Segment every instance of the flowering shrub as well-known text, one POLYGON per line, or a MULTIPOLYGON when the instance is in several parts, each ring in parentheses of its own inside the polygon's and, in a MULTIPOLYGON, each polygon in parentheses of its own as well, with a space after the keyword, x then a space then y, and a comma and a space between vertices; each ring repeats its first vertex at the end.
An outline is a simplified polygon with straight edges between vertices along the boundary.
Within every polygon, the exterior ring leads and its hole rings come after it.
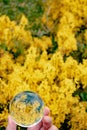
POLYGON ((7 122, 7 118, 9 113, 8 107, 10 101, 16 94, 25 90, 30 90, 36 92, 41 96, 44 101, 45 105, 49 107, 51 111, 51 115, 53 119, 53 123, 59 128, 61 129, 63 124, 67 119, 67 125, 70 130, 86 130, 87 126, 87 67, 87 51, 86 47, 87 43, 87 27, 86 23, 87 15, 87 0, 74 0, 76 1, 65 0, 61 1, 55 0, 49 5, 51 5, 48 11, 49 1, 47 2, 44 15, 43 14, 42 21, 43 25, 47 28, 47 35, 41 35, 41 37, 33 37, 30 31, 25 29, 26 25, 29 25, 29 22, 25 16, 23 15, 18 25, 15 21, 11 21, 8 16, 4 15, 0 17, 0 126, 6 126, 7 122), (80 46, 80 49, 77 47, 80 46))

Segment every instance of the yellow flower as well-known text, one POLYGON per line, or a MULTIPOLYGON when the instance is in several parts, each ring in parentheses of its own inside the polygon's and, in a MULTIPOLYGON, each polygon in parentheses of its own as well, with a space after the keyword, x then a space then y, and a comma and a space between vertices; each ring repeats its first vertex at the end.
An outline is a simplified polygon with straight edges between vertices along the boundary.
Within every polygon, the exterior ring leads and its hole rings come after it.
MULTIPOLYGON (((30 31, 25 30, 25 27, 28 23, 28 21, 24 15, 22 17, 18 26, 15 21, 11 21, 8 17, 4 15, 0 17, 0 46, 4 42, 9 51, 2 51, 2 47, 0 50, 0 111, 1 109, 0 116, 0 126, 6 126, 6 122, 8 114, 8 107, 9 103, 13 96, 14 96, 18 93, 26 90, 30 90, 38 93, 42 98, 44 102, 50 109, 52 118, 53 118, 53 123, 59 128, 61 127, 61 123, 63 123, 66 118, 66 115, 70 115, 70 119, 69 123, 71 126, 71 130, 82 130, 87 128, 87 114, 86 110, 87 106, 87 102, 84 103, 79 101, 79 96, 74 97, 72 94, 80 88, 80 84, 82 84, 82 89, 86 90, 87 84, 87 59, 83 60, 83 62, 79 63, 70 56, 69 55, 71 51, 77 50, 77 43, 76 34, 80 29, 82 25, 86 26, 87 20, 86 22, 87 16, 87 0, 61 0, 63 1, 54 0, 52 1, 48 0, 45 7, 45 13, 42 19, 42 24, 51 29, 51 26, 55 27, 54 32, 51 32, 55 37, 58 44, 58 48, 54 54, 48 54, 47 50, 52 47, 52 36, 43 36, 39 38, 37 37, 32 37, 30 31), (23 55, 21 55, 15 60, 13 56, 8 52, 12 51, 16 54, 16 48, 20 44, 24 47, 24 51, 23 55), (64 55, 68 56, 64 62, 64 55)), ((87 31, 86 29, 84 34, 85 40, 87 43, 87 31)))

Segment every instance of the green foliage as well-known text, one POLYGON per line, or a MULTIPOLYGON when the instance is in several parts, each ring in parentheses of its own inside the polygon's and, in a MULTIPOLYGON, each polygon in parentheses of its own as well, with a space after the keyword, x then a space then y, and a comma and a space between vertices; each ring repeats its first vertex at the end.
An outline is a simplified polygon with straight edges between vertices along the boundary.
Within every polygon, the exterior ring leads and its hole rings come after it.
POLYGON ((16 50, 15 53, 12 49, 11 52, 13 53, 14 57, 15 58, 16 58, 20 55, 24 54, 24 44, 23 46, 21 41, 14 40, 14 49, 16 50))
POLYGON ((58 44, 56 40, 55 39, 54 35, 52 35, 52 47, 50 49, 49 47, 47 51, 49 55, 49 53, 54 53, 55 53, 55 52, 58 48, 58 44))
POLYGON ((49 35, 50 31, 47 27, 44 27, 43 23, 41 21, 42 15, 43 17, 45 5, 43 0, 15 0, 17 1, 13 0, 0 0, 0 16, 6 14, 4 15, 8 15, 9 16, 11 20, 16 20, 17 24, 19 24, 22 14, 23 14, 27 17, 29 21, 29 24, 26 28, 26 29, 31 31, 32 36, 40 37, 44 35, 49 35))
POLYGON ((0 130, 5 130, 5 127, 0 127, 0 130))
POLYGON ((87 44, 77 43, 77 50, 72 52, 71 53, 70 55, 79 62, 82 62, 84 60, 82 59, 87 59, 87 44))
POLYGON ((81 100, 83 101, 87 101, 87 93, 85 92, 81 92, 80 95, 81 100))
POLYGON ((5 43, 1 43, 0 45, 0 49, 3 49, 5 52, 7 49, 7 47, 5 43))
POLYGON ((12 55, 13 53, 14 58, 18 58, 17 57, 24 54, 24 49, 25 47, 22 43, 22 41, 14 40, 14 44, 13 47, 8 49, 8 48, 5 43, 1 43, 0 46, 0 50, 7 51, 9 51, 12 55))
POLYGON ((27 130, 27 128, 22 128, 24 127, 17 126, 17 130, 20 130, 18 129, 23 130, 27 130))
POLYGON ((33 1, 29 0, 31 1, 27 0, 23 1, 25 0, 15 0, 17 1, 13 0, 0 0, 0 5, 3 5, 1 6, 0 7, 1 7, 0 14, 2 15, 3 14, 7 14, 10 18, 12 14, 13 15, 13 19, 15 19, 15 16, 19 14, 20 13, 18 12, 23 13, 27 16, 26 17, 30 18, 28 19, 32 21, 33 20, 34 20, 39 17, 42 16, 44 9, 43 8, 43 4, 42 0, 31 0, 33 1), (13 12, 12 13, 10 16, 9 12, 13 12))
POLYGON ((5 4, 9 4, 10 0, 3 0, 4 5, 5 4))
POLYGON ((71 126, 69 125, 70 115, 66 115, 66 118, 64 122, 62 123, 60 128, 58 129, 61 130, 70 130, 71 126))
POLYGON ((38 32, 40 29, 39 25, 40 23, 41 25, 40 20, 44 12, 44 5, 42 0, 29 0, 31 1, 27 0, 15 0, 17 1, 13 0, 1 0, 0 3, 0 15, 3 15, 4 14, 9 16, 11 20, 16 20, 18 24, 23 13, 26 17, 27 17, 29 21, 29 25, 28 29, 30 29, 32 33, 32 35, 37 35, 37 36, 39 35, 38 32))
POLYGON ((79 96, 80 97, 80 101, 87 101, 87 87, 84 89, 82 89, 82 84, 80 84, 81 87, 73 93, 73 96, 79 96))
POLYGON ((77 50, 72 52, 71 51, 71 56, 79 62, 82 62, 84 60, 82 59, 87 59, 87 44, 84 36, 85 32, 85 31, 87 28, 85 25, 82 25, 76 33, 77 45, 77 50))

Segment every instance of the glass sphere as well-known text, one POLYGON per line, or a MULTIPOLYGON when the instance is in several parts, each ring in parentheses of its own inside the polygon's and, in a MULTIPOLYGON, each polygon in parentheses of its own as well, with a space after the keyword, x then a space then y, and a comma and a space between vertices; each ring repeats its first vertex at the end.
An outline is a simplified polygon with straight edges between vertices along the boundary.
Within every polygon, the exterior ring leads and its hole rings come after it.
POLYGON ((41 98, 36 93, 29 91, 25 91, 23 92, 18 94, 11 100, 10 105, 10 109, 9 107, 11 118, 12 116, 13 122, 14 120, 16 124, 22 127, 31 127, 35 125, 41 121, 43 116, 44 104, 41 98))

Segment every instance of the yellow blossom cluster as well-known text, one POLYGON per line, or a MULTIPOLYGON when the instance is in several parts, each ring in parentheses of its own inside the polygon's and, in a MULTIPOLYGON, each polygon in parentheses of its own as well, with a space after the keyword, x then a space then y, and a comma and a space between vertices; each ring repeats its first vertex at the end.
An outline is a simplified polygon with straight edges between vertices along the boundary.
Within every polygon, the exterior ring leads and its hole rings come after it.
MULTIPOLYGON (((76 34, 75 36, 76 32, 76 31, 80 29, 81 25, 85 25, 87 28, 87 0, 60 0, 62 1, 58 0, 49 0, 47 1, 46 10, 44 14, 42 19, 43 23, 47 26, 48 30, 52 31, 53 33, 56 29, 56 38, 58 42, 59 46, 59 50, 60 50, 62 54, 66 54, 67 55, 72 51, 77 49, 76 34), (72 43, 72 47, 71 45, 72 43)), ((87 32, 85 32, 85 39, 87 39, 86 36, 87 38, 87 32)))
MULTIPOLYGON (((82 114, 82 116, 80 112, 78 119, 76 116, 80 108, 79 106, 78 108, 79 98, 77 97, 73 97, 72 95, 75 91, 77 88, 76 83, 79 85, 78 83, 81 78, 84 78, 81 80, 84 81, 86 75, 86 71, 84 75, 84 71, 86 69, 85 65, 80 64, 79 66, 78 64, 74 59, 70 58, 64 63, 61 54, 58 52, 55 53, 50 60, 47 59, 47 55, 44 51, 39 60, 35 60, 37 59, 37 48, 33 47, 30 47, 26 56, 26 61, 25 59, 24 67, 17 63, 14 63, 9 54, 3 54, 3 57, 0 58, 1 64, 0 63, 0 68, 4 69, 0 71, 4 73, 0 79, 0 103, 3 108, 4 106, 6 110, 3 110, 1 114, 0 115, 0 120, 1 122, 6 119, 6 115, 8 116, 7 110, 8 112, 7 106, 12 98, 14 96, 18 93, 23 91, 25 90, 29 90, 37 92, 42 98, 47 106, 49 106, 54 123, 59 127, 61 126, 61 122, 65 121, 65 116, 68 114, 72 114, 76 115, 72 117, 71 120, 72 127, 76 127, 78 125, 77 124, 73 122, 77 121, 80 122, 78 128, 78 130, 80 130, 80 127, 84 129, 87 125, 87 121, 84 127, 83 123, 82 125, 81 123, 81 119, 82 120, 86 121, 86 110, 85 112, 86 107, 84 107, 84 112, 82 114), (84 70, 80 72, 81 66, 83 66, 84 70), (73 110, 76 103, 77 107, 74 108, 77 110, 73 110), (8 73, 6 73, 7 68, 8 69, 8 73), (2 116, 4 112, 5 116, 2 116), (4 60, 4 64, 2 64, 3 62, 4 60), (11 66, 11 71, 10 69, 11 66)), ((87 64, 87 60, 85 60, 85 64, 87 64)), ((83 109, 79 111, 83 111, 83 109)), ((4 126, 4 121, 3 124, 4 126)))
POLYGON ((24 31, 25 24, 26 26, 28 23, 27 19, 26 19, 24 15, 21 19, 20 25, 16 25, 18 24, 14 21, 10 21, 10 20, 7 16, 3 15, 2 17, 1 15, 0 22, 0 42, 7 42, 5 43, 9 46, 7 47, 11 47, 9 49, 13 47, 14 45, 14 43, 13 43, 15 39, 21 40, 22 42, 27 44, 28 43, 29 45, 29 42, 31 39, 32 38, 29 31, 24 31))
MULTIPOLYGON (((25 31, 25 27, 28 23, 27 18, 23 15, 19 24, 16 23, 16 21, 12 21, 5 15, 0 17, 0 44, 5 43, 8 48, 8 51, 3 51, 0 47, 0 126, 6 126, 7 119, 9 112, 8 108, 10 100, 18 93, 26 90, 30 90, 38 93, 42 98, 45 104, 49 107, 51 111, 51 115, 53 119, 53 123, 59 128, 61 127, 61 122, 62 124, 68 115, 69 117, 69 125, 71 126, 71 130, 87 130, 87 102, 81 102, 79 96, 72 96, 80 87, 80 83, 83 90, 87 88, 87 59, 84 59, 82 63, 79 63, 74 59, 70 56, 64 62, 64 54, 68 55, 72 51, 77 49, 77 41, 75 35, 76 32, 82 24, 86 24, 87 14, 87 0, 55 0, 53 1, 49 0, 47 6, 48 8, 49 2, 51 2, 49 11, 47 15, 50 17, 50 21, 48 18, 48 23, 45 23, 46 19, 44 15, 41 21, 49 27, 54 26, 58 26, 55 32, 55 36, 58 43, 59 47, 56 52, 52 54, 48 54, 47 49, 52 46, 52 41, 50 36, 43 36, 40 38, 32 37, 30 31, 26 30, 25 31), (15 60, 9 50, 13 50, 15 53, 15 40, 20 41, 25 48, 24 52, 25 54, 23 64, 21 64, 21 56, 17 57, 20 59, 15 60), (56 24, 55 21, 58 20, 56 24)), ((87 31, 85 31, 85 38, 87 42, 87 31)), ((47 12, 47 7, 46 10, 47 12)))
POLYGON ((71 121, 70 121, 72 125, 72 126, 71 130, 77 130, 75 129, 80 130, 86 130, 87 126, 87 112, 85 112, 85 108, 87 108, 87 103, 85 102, 81 102, 83 103, 78 103, 77 105, 72 108, 71 113, 71 121), (75 113, 76 111, 76 115, 75 113), (79 125, 79 129, 78 127, 79 125))

